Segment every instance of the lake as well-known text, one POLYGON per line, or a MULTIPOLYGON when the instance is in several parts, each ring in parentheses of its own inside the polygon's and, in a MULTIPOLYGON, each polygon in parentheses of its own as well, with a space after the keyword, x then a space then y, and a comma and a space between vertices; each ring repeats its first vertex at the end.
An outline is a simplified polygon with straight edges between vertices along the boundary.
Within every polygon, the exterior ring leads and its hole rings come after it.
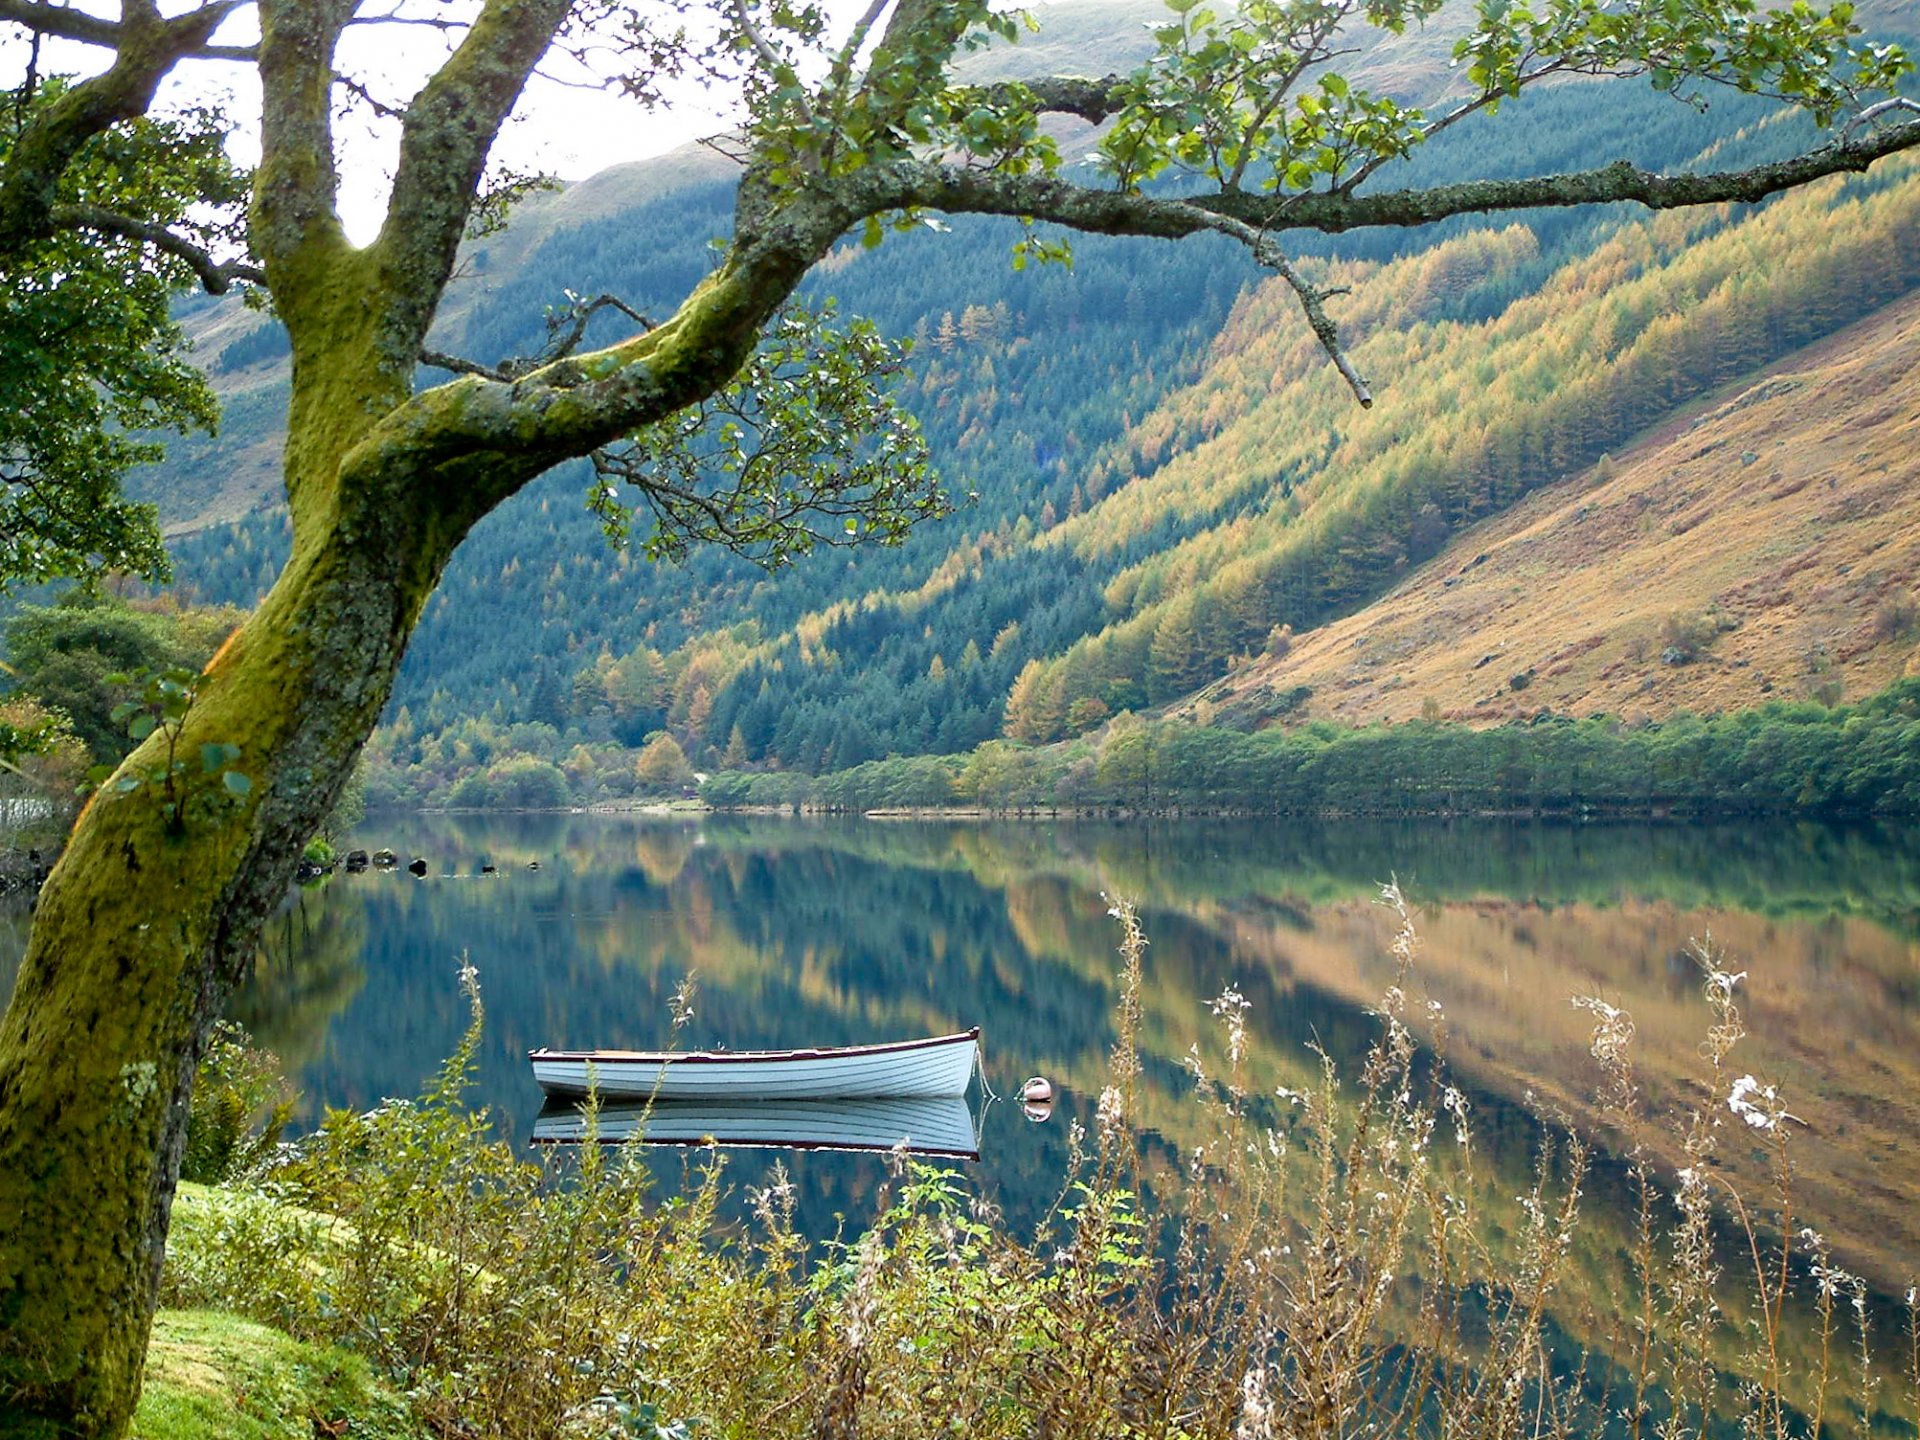
MULTIPOLYGON (((1145 1080, 1138 1120, 1151 1175, 1167 1186, 1207 1131, 1184 1061, 1193 1046, 1217 1075, 1225 1040, 1208 1004, 1229 985, 1247 998, 1256 1093, 1311 1084, 1319 1045, 1351 1072, 1377 1028, 1370 1009, 1392 977, 1393 915, 1375 901, 1379 882, 1396 875, 1414 904, 1421 938, 1413 1008, 1469 1102, 1495 1194, 1524 1191, 1542 1114, 1594 1123, 1598 1077, 1578 996, 1596 996, 1633 1014, 1636 1078, 1646 1105, 1669 1119, 1706 1096, 1700 1045, 1710 1020, 1690 942, 1709 938, 1735 972, 1748 1031, 1732 1069, 1781 1086, 1792 1114, 1797 1224, 1815 1224, 1882 1295, 1901 1293, 1920 1263, 1920 836, 1912 828, 1692 827, 1312 823, 1299 821, 934 823, 848 819, 459 814, 375 817, 351 843, 425 858, 431 873, 341 874, 298 894, 273 924, 235 1014, 282 1058, 303 1093, 302 1125, 328 1105, 362 1107, 413 1092, 457 1042, 467 1019, 455 974, 463 953, 478 969, 487 1010, 473 1093, 506 1136, 523 1142, 542 1103, 524 1057, 529 1047, 665 1046, 672 993, 691 971, 697 988, 682 1048, 807 1046, 908 1038, 981 1025, 990 1082, 1007 1096, 1029 1075, 1048 1075, 1062 1094, 1050 1120, 1030 1124, 1016 1100, 985 1107, 975 1182, 1025 1230, 1059 1195, 1073 1120, 1089 1121, 1115 1034, 1119 932, 1107 896, 1135 900, 1148 936, 1141 1030, 1145 1080)), ((786 1152, 806 1228, 818 1234, 866 1220, 889 1177, 884 1156, 786 1152)), ((1617 1172, 1604 1165, 1592 1184, 1589 1282, 1604 1288, 1627 1225, 1617 1172)), ((1757 1187, 1766 1156, 1733 1124, 1724 1150, 1737 1175, 1757 1187)), ((774 1155, 736 1150, 726 1162, 734 1186, 763 1184, 774 1155)), ((1653 1151, 1670 1179, 1679 1149, 1671 1124, 1654 1127, 1653 1151)), ((663 1185, 699 1154, 660 1152, 663 1185)))
MULTIPOLYGON (((1143 996, 1146 1140, 1169 1153, 1194 1143, 1199 1121, 1184 1060, 1193 1045, 1217 1074, 1224 1039, 1207 1006, 1229 984, 1247 997, 1259 1092, 1307 1083, 1316 1042, 1350 1065, 1376 1032, 1370 1009, 1391 977, 1392 915, 1376 902, 1378 881, 1397 875, 1418 910, 1420 999, 1439 1003, 1448 1064, 1490 1135, 1522 1140, 1536 1111, 1592 1121, 1597 1077, 1576 995, 1596 995, 1634 1015, 1637 1080, 1650 1106, 1670 1113, 1702 1092, 1701 1041, 1710 1019, 1689 942, 1709 937, 1737 972, 1748 1031, 1734 1067, 1781 1086, 1795 1115, 1800 1204, 1858 1266, 1891 1288, 1920 1270, 1920 836, 1882 829, 1316 824, 1286 821, 1138 825, 471 814, 391 817, 368 823, 354 843, 426 858, 431 873, 343 874, 293 900, 268 937, 258 974, 235 1011, 298 1077, 309 1122, 322 1105, 363 1106, 410 1093, 457 1041, 466 1017, 454 974, 463 952, 479 970, 488 1015, 474 1092, 509 1137, 524 1138, 541 1103, 524 1058, 529 1047, 666 1046, 671 994, 690 971, 698 992, 681 1047, 783 1047, 901 1039, 981 1025, 990 1081, 1004 1096, 1038 1073, 1062 1091, 1054 1117, 1036 1126, 1011 1102, 986 1109, 978 1179, 1016 1217, 1035 1218, 1059 1189, 1069 1123, 1090 1113, 1114 1036, 1119 936, 1106 896, 1134 899, 1150 939, 1143 996)), ((885 1171, 870 1157, 787 1156, 816 1225, 840 1209, 854 1219, 885 1171)), ((737 1154, 743 1175, 764 1162, 737 1154)))

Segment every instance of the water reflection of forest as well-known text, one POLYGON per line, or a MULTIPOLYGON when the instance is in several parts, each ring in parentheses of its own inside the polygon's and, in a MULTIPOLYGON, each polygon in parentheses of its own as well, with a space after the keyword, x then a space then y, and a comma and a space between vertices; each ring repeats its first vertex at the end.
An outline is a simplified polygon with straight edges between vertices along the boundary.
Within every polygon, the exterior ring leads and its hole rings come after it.
MULTIPOLYGON (((1144 1001, 1145 1088, 1139 1117, 1153 1175, 1164 1185, 1204 1132, 1181 1062, 1193 1045, 1216 1073, 1222 1044, 1205 1004, 1230 983, 1250 999, 1258 1090, 1309 1082, 1313 1042, 1351 1063, 1375 1032, 1369 1008, 1390 978, 1390 916, 1372 901, 1378 881, 1396 874, 1419 907, 1421 1000, 1438 1001, 1447 1062, 1472 1097, 1486 1172, 1481 1213, 1499 1216, 1526 1187, 1539 1111, 1595 1122, 1587 1017, 1569 1002, 1590 993, 1632 1012, 1641 1096, 1666 1118, 1704 1097, 1698 1044, 1709 1019, 1688 941, 1711 934, 1743 982, 1749 1030, 1736 1067, 1782 1085, 1796 1116, 1797 1204, 1880 1289, 1897 1293, 1920 1267, 1920 1144, 1920 845, 1912 834, 1870 829, 1225 823, 981 825, 477 814, 373 820, 360 840, 428 858, 433 875, 344 876, 297 898, 269 930, 256 977, 235 1012, 299 1074, 309 1109, 410 1093, 455 1043, 465 1018, 452 969, 463 951, 480 967, 489 1013, 475 1091, 520 1136, 540 1105, 523 1060, 532 1045, 654 1044, 666 1040, 668 996, 689 969, 700 977, 691 1044, 780 1045, 850 1043, 984 1025, 992 1077, 1004 1091, 1028 1073, 1048 1073, 1066 1092, 1057 1124, 1028 1127, 1008 1105, 988 1113, 979 1182, 1024 1229, 1057 1195, 1065 1164, 1065 1121, 1088 1114, 1112 1040, 1117 936, 1104 895, 1135 898, 1151 938, 1144 1001)), ((869 1158, 807 1155, 788 1159, 816 1231, 869 1214, 885 1168, 869 1158)), ((1597 1179, 1575 1300, 1602 1306, 1619 1284, 1627 1221, 1606 1176, 1597 1179)), ((1729 1128, 1728 1162, 1753 1185, 1764 1159, 1729 1128)), ((748 1154, 728 1160, 737 1184, 761 1183, 771 1160, 748 1154)), ((1669 1170, 1677 1153, 1669 1123, 1648 1132, 1669 1170)), ((673 1155, 658 1165, 668 1183, 699 1158, 673 1155)))

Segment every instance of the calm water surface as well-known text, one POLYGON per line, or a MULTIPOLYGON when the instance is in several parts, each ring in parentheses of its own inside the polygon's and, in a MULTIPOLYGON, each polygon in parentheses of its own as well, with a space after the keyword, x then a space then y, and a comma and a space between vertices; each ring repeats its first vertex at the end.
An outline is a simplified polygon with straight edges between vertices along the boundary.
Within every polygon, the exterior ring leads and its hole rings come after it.
MULTIPOLYGON (((275 922, 236 1013, 297 1077, 310 1125, 322 1109, 411 1094, 458 1040, 467 1016, 454 975, 463 952, 479 969, 488 1012, 474 1093, 506 1135, 524 1140, 542 1103, 523 1056, 530 1047, 663 1046, 672 991, 692 971, 699 990, 683 1046, 784 1047, 906 1038, 981 1025, 991 1081, 1004 1094, 1031 1073, 1051 1076, 1063 1098, 1048 1124, 1028 1124, 1014 1103, 986 1107, 976 1183, 1024 1227, 1047 1211, 1065 1174, 1068 1122, 1090 1116, 1114 1036, 1118 934, 1105 895, 1134 898, 1150 938, 1144 998, 1142 1138, 1155 1174, 1172 1175, 1206 1130, 1182 1061, 1195 1045, 1214 1074, 1224 1045, 1207 1003, 1229 985, 1248 997, 1259 1092, 1310 1083, 1316 1043, 1350 1066, 1376 1031, 1369 1009, 1391 977, 1392 917, 1374 901, 1378 882, 1396 874, 1420 911, 1419 1009, 1471 1102, 1492 1196, 1525 1190, 1541 1112, 1592 1120, 1597 1080, 1576 995, 1596 995, 1633 1013, 1640 1094, 1656 1113, 1672 1115, 1706 1095, 1699 1045, 1709 1019, 1689 942, 1710 937, 1736 971, 1749 1032, 1733 1068, 1781 1085, 1796 1116, 1796 1205, 1882 1293, 1900 1293, 1920 1269, 1920 842, 1913 829, 1547 827, 1505 825, 958 823, 558 815, 385 817, 368 822, 353 843, 426 858, 431 874, 341 875, 298 896, 275 922)), ((887 1166, 871 1155, 787 1154, 810 1230, 868 1219, 887 1166)), ((1623 1206, 1603 1173, 1593 1188, 1583 1273, 1603 1295, 1628 1237, 1623 1206)), ((735 1185, 760 1184, 772 1159, 737 1151, 727 1161, 735 1185)), ((1733 1126, 1727 1154, 1749 1181, 1765 1163, 1733 1126)), ((659 1161, 664 1184, 677 1183, 684 1154, 659 1161)), ((1655 1141, 1669 1176, 1678 1145, 1655 1141)))
MULTIPOLYGON (((689 971, 699 990, 683 1046, 782 1047, 898 1039, 982 1025, 990 1080, 1004 1094, 1031 1073, 1051 1076, 1064 1098, 1048 1125, 1027 1124, 1013 1103, 985 1110, 978 1181, 1020 1219, 1038 1217, 1059 1188, 1069 1122, 1097 1097, 1114 1033, 1118 933, 1103 895, 1134 898, 1151 939, 1144 1000, 1147 1141, 1171 1158, 1203 1137, 1183 1061, 1195 1044, 1217 1074, 1223 1040, 1207 1006, 1229 984, 1248 997, 1260 1089, 1306 1082, 1315 1041, 1351 1060, 1375 1033, 1369 1009, 1391 977, 1391 916, 1374 901, 1377 881, 1395 874, 1419 907, 1421 1000, 1435 1000, 1448 1064, 1523 1174, 1530 1111, 1590 1116, 1596 1079, 1577 995, 1597 995, 1632 1012, 1640 1089, 1655 1110, 1676 1110, 1704 1092, 1699 1045, 1709 1018, 1688 943, 1709 937, 1739 971, 1749 1031, 1735 1067, 1781 1085, 1799 1116, 1800 1205, 1885 1287, 1920 1271, 1920 835, 1882 830, 1323 825, 1270 822, 1126 826, 1096 823, 956 824, 765 819, 521 815, 393 817, 369 823, 355 841, 426 858, 432 873, 343 875, 297 899, 277 922, 238 1013, 298 1076, 308 1112, 409 1094, 457 1041, 466 1015, 453 976, 462 952, 479 968, 488 1015, 475 1092, 508 1135, 524 1138, 541 1103, 523 1057, 530 1047, 654 1046, 669 1043, 668 998, 689 971)), ((885 1171, 868 1157, 789 1156, 815 1224, 858 1211, 885 1171)), ((749 1153, 731 1161, 746 1182, 763 1162, 749 1153)))

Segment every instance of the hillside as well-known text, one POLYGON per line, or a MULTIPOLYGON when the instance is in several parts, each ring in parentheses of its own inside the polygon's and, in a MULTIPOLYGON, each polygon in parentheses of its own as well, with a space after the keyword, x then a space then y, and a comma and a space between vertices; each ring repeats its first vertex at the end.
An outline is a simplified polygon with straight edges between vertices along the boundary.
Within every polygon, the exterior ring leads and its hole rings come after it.
POLYGON ((1230 710, 1305 684, 1314 695, 1296 714, 1351 723, 1416 720, 1432 705, 1448 718, 1491 724, 1544 709, 1661 717, 1677 709, 1736 710, 1775 697, 1868 695, 1920 666, 1917 578, 1920 574, 1920 297, 1912 296, 1718 394, 1624 451, 1467 532, 1376 603, 1296 637, 1284 658, 1262 657, 1179 711, 1230 710))
MULTIPOLYGON (((392 800, 441 800, 460 777, 513 752, 565 764, 578 799, 618 794, 643 736, 671 728, 696 765, 837 769, 889 754, 964 752, 1002 733, 1038 742, 1084 734, 1120 711, 1165 707, 1244 670, 1281 626, 1294 630, 1293 665, 1319 654, 1310 632, 1366 608, 1468 530, 1611 454, 1621 457, 1708 397, 1851 323, 1920 282, 1920 183, 1892 165, 1770 204, 1648 219, 1628 209, 1512 216, 1303 244, 1302 263, 1353 288, 1336 311, 1382 403, 1361 412, 1329 372, 1287 293, 1226 242, 1160 245, 1077 238, 1074 269, 1011 270, 1012 224, 965 222, 835 254, 811 286, 917 345, 899 396, 920 418, 951 491, 975 498, 896 549, 825 553, 773 576, 714 552, 665 568, 608 549, 584 503, 585 467, 555 471, 474 530, 425 612, 374 750, 392 800)), ((436 342, 482 360, 533 350, 558 290, 609 291, 659 314, 700 279, 729 210, 725 165, 698 148, 615 170, 526 205, 506 231, 472 246, 436 342)), ((250 312, 203 303, 188 316, 229 409, 220 439, 182 444, 143 483, 172 525, 179 583, 202 598, 251 603, 271 580, 286 549, 285 517, 272 499, 285 366, 277 329, 250 312)), ((1739 95, 1696 110, 1627 82, 1578 82, 1532 93, 1508 115, 1448 132, 1383 185, 1565 170, 1623 156, 1666 169, 1718 167, 1778 156, 1807 143, 1804 124, 1739 95)), ((1124 63, 1150 5, 1060 6, 1033 57, 1093 71, 1124 63)), ((1450 16, 1358 62, 1408 95, 1445 85, 1450 16)), ((1235 682, 1231 698, 1261 724, 1260 697, 1312 685, 1323 707, 1335 682, 1292 678, 1268 665, 1235 682)), ((1717 670, 1706 662, 1660 671, 1652 704, 1714 704, 1688 688, 1717 670)), ((1506 713, 1472 686, 1444 709, 1506 713)), ((1871 675, 1838 677, 1851 696, 1871 675)))

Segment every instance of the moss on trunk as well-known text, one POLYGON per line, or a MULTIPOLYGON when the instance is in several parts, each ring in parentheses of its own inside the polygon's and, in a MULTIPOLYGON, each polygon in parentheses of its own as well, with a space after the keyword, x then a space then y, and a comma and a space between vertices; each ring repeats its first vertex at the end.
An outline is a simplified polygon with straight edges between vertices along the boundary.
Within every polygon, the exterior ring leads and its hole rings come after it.
MULTIPOLYGON (((250 961, 260 924, 284 891, 302 847, 329 810, 388 694, 408 634, 464 526, 422 505, 413 476, 365 456, 346 486, 341 462, 373 420, 406 398, 356 364, 351 321, 330 353, 309 360, 297 378, 288 480, 296 515, 294 553, 269 597, 211 661, 177 743, 192 793, 182 827, 166 824, 157 783, 121 793, 111 781, 86 808, 42 896, 12 1002, 0 1024, 0 1436, 41 1433, 55 1420, 64 1434, 120 1435, 133 1409, 155 1298, 195 1061, 210 1023, 250 961), (252 789, 237 800, 198 761, 202 744, 235 745, 252 789)), ((158 731, 122 767, 123 776, 153 769, 165 751, 158 731)))

